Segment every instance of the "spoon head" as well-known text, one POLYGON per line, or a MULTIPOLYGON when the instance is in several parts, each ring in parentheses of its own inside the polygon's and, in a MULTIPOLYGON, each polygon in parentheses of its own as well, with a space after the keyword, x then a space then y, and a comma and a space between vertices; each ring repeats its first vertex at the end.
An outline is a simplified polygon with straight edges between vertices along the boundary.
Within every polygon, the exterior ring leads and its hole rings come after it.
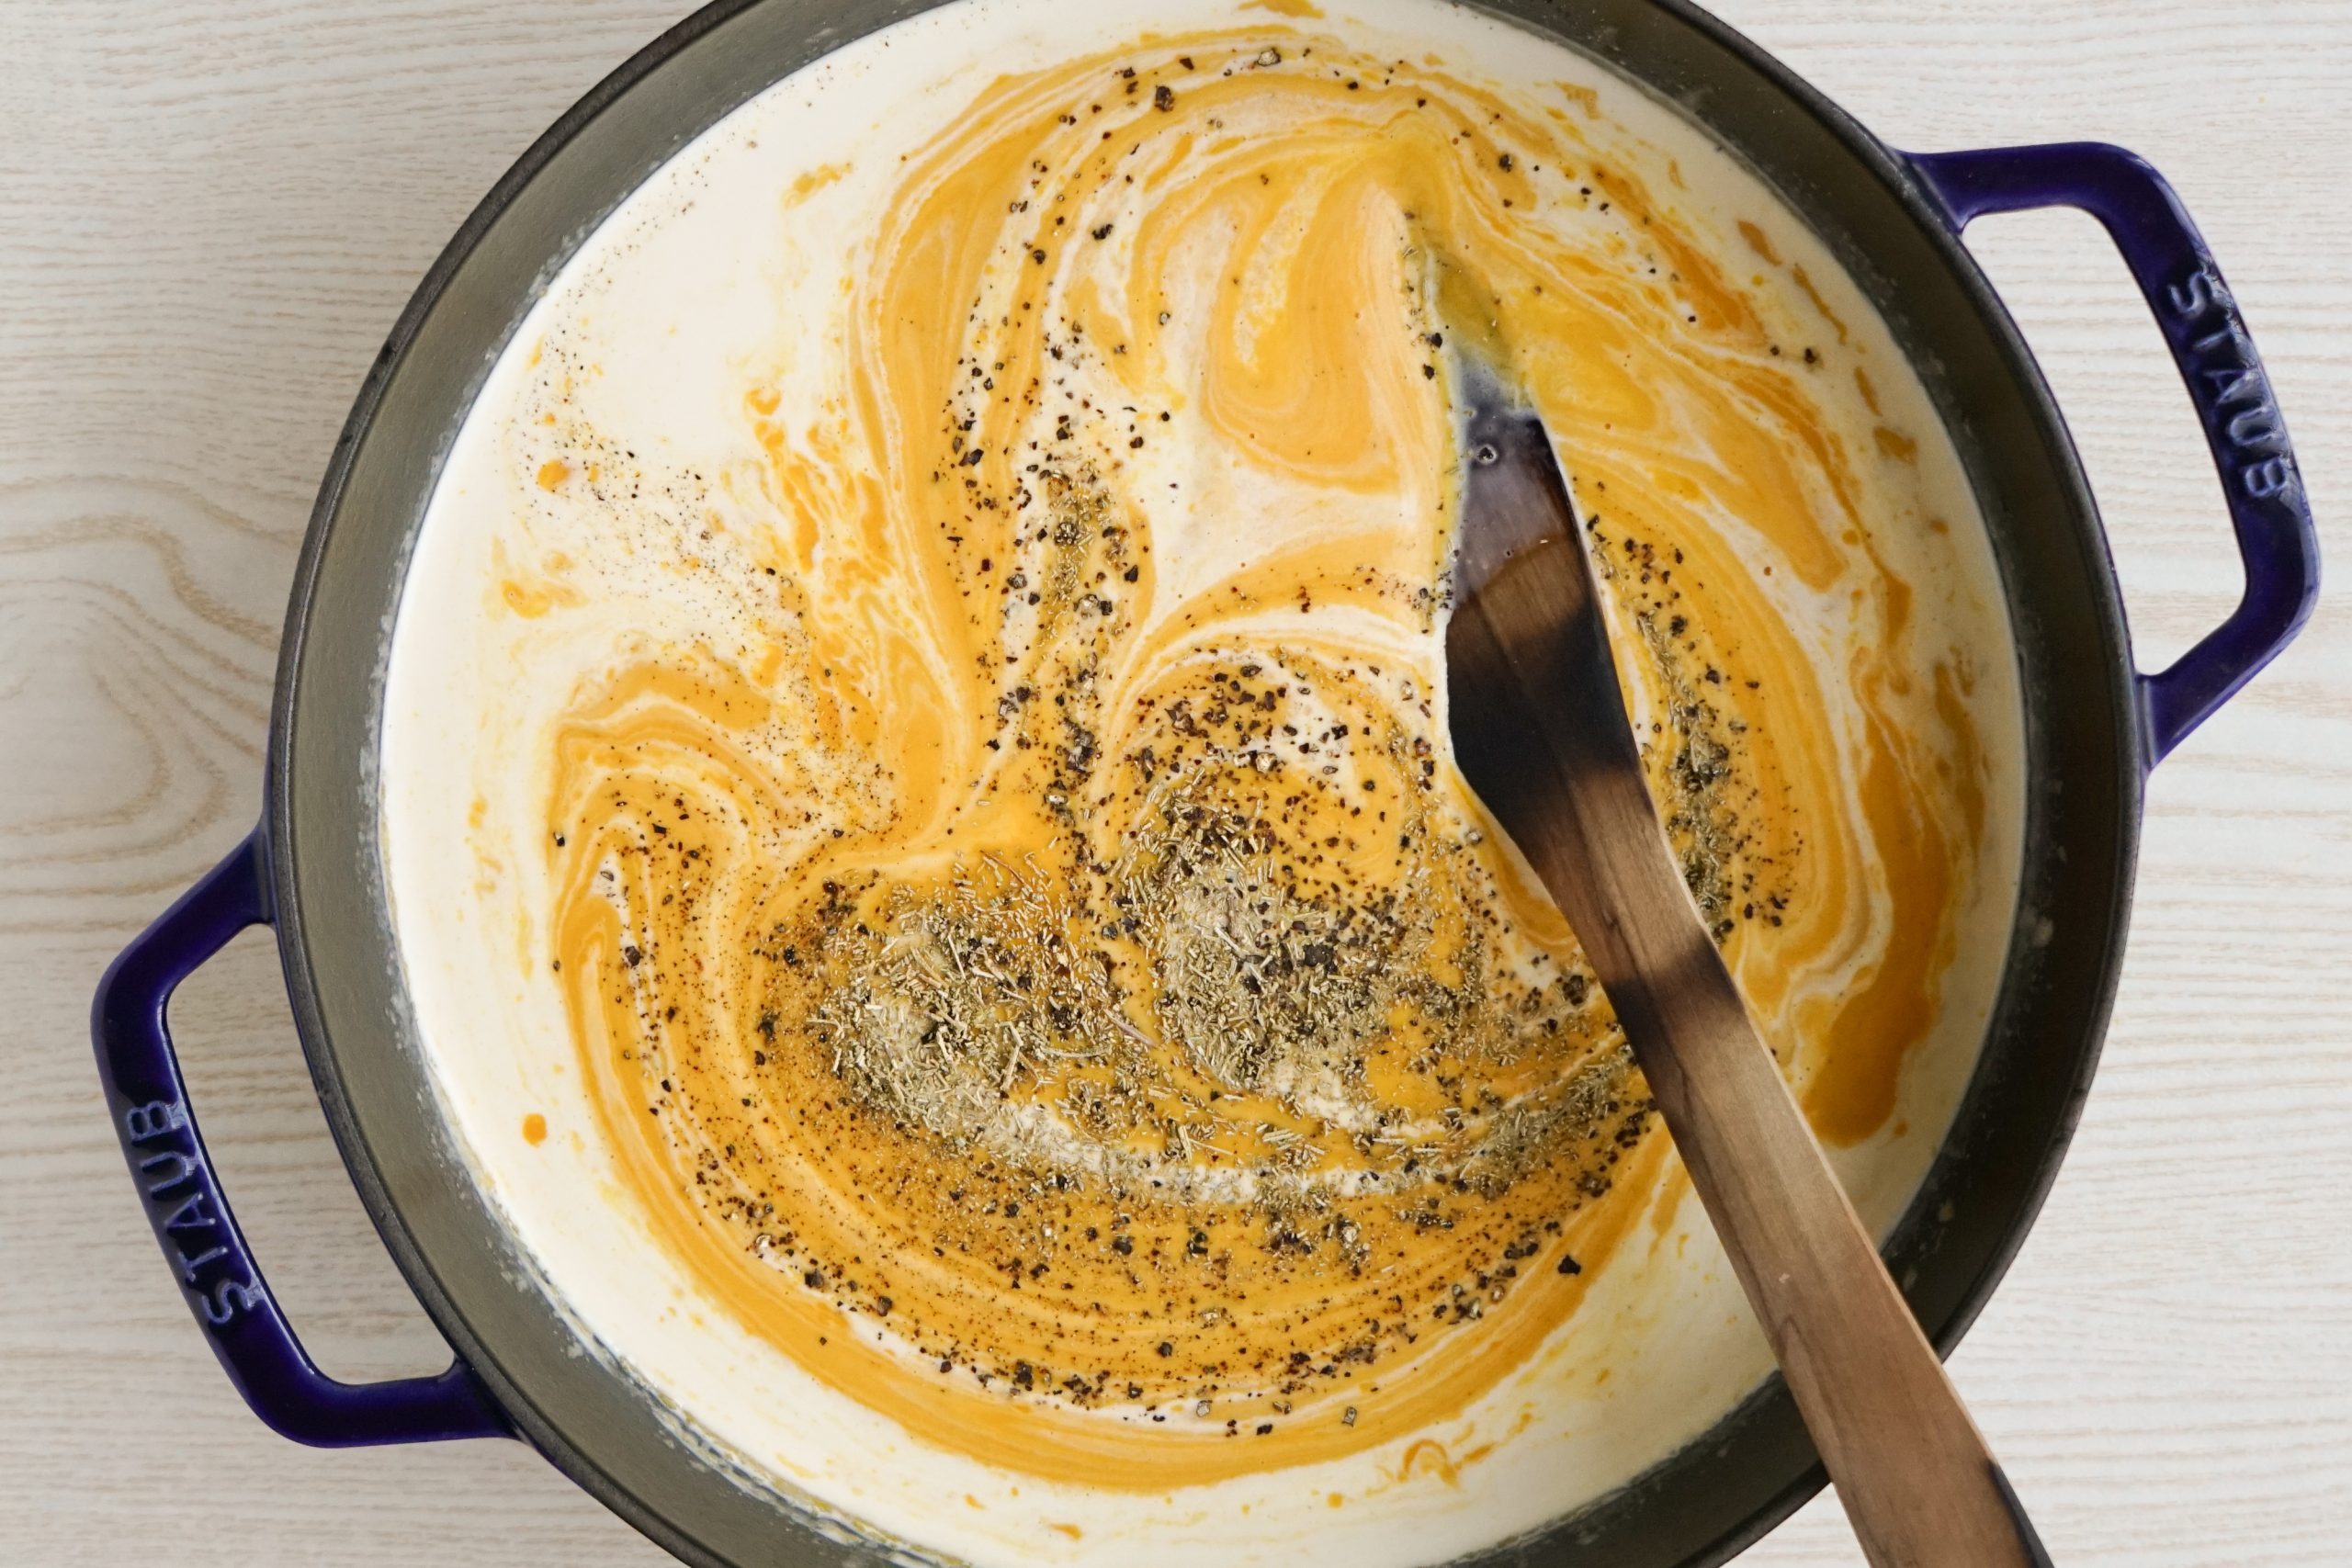
POLYGON ((1573 820, 1590 798, 1643 787, 1641 766, 1611 653, 1593 565, 1550 435, 1534 410, 1485 361, 1464 356, 1455 363, 1454 390, 1461 424, 1461 491, 1447 646, 1448 708, 1456 760, 1464 778, 1544 880, 1574 926, 1584 923, 1574 890, 1555 880, 1589 881, 1573 820))

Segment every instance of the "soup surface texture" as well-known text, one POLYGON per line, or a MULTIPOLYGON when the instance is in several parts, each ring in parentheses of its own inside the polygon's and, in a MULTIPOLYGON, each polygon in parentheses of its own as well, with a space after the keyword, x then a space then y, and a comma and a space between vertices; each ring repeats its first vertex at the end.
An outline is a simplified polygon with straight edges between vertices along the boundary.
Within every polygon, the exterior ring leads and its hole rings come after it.
POLYGON ((1621 1483, 1720 1416, 1768 1363, 1577 941, 1451 766, 1442 660, 1457 469, 1450 367, 1466 345, 1506 363, 1545 417, 1586 519, 1651 781, 1697 901, 1866 1215, 1891 1221, 1946 1127, 1988 1012, 2013 906, 2018 714, 1997 590, 1957 458, 1883 321, 1788 210, 1686 123, 1576 53, 1431 0, 1155 6, 1149 25, 1051 0, 968 0, 852 44, 735 111, 637 191, 557 277, 492 372, 435 491, 397 628, 382 740, 384 855, 420 1032, 481 1182, 590 1340, 673 1410, 681 1435, 759 1484, 912 1550, 981 1562, 1429 1562, 1521 1534, 1621 1483))

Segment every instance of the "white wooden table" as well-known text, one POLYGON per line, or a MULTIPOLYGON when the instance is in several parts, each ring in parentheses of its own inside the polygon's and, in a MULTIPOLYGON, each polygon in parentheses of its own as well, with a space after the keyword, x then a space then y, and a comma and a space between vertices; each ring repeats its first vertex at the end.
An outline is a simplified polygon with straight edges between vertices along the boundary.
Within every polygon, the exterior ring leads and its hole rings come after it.
MULTIPOLYGON (((332 1454, 281 1442, 251 1419, 209 1357, 147 1235, 115 1149, 88 1057, 87 998, 107 958, 254 820, 277 625, 315 482, 358 380, 414 281, 474 201, 548 119, 669 19, 677 0, 16 0, 0 11, 0 1551, 6 1563, 653 1565, 662 1555, 517 1444, 482 1443, 332 1454)), ((2098 1089, 2041 1223, 1954 1365, 2061 1564, 2312 1564, 2352 1556, 2352 616, 2339 593, 2289 656, 2156 774, 2129 962, 2098 1089)), ((2323 519, 2352 515, 2352 12, 2345 0, 1723 1, 1731 18, 1897 145, 1921 148, 2093 136, 2133 146, 2168 172, 2214 243, 2267 355, 2323 519)), ((2088 219, 2061 215, 1985 220, 1972 232, 2067 408, 2109 519, 2145 663, 2161 662, 2226 613, 2238 579, 2216 488, 2183 397, 2121 265, 2088 219)), ((439 1367, 447 1353, 381 1251, 341 1168, 299 1056, 267 935, 253 933, 186 987, 175 1013, 198 1103, 240 1213, 306 1342, 335 1373, 377 1378, 439 1367)), ((1817 1501, 1747 1561, 1780 1564, 1859 1562, 1838 1514, 1817 1501)))

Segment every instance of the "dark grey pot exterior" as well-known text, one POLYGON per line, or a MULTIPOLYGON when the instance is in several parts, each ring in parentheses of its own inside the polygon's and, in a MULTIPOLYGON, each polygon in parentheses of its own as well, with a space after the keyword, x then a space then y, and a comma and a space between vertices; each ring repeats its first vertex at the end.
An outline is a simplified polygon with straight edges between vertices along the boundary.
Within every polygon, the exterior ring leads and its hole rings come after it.
MULTIPOLYGON (((435 1320, 528 1439, 578 1483, 683 1560, 708 1565, 863 1563, 885 1561, 684 1450, 642 1392, 588 1355, 483 1202, 431 1110, 435 1099, 412 1035, 384 893, 372 765, 390 628, 410 550, 443 457, 496 354, 562 261, 639 183, 695 135, 775 80, 844 42, 928 6, 907 0, 721 0, 666 34, 590 94, 528 152, 456 235, 391 333, 337 446, 298 570, 277 687, 265 829, 286 970, 301 1036, 336 1139, 386 1243, 435 1320)), ((2027 710, 2029 795, 2017 938, 1980 1065, 1950 1138, 1887 1250, 1929 1336, 1947 1351, 1965 1330, 2019 1245, 2049 1186, 2089 1084, 2118 973, 2130 901, 2145 750, 2122 613, 2093 501, 2052 400, 2005 310, 1903 160, 1776 62, 1702 13, 1671 0, 1509 1, 1490 7, 1602 60, 1687 110, 1781 193, 1850 268, 1922 372, 1968 466, 2003 571, 2027 710)), ((1640 1568, 1720 1563, 1771 1528, 1822 1485, 1823 1473, 1777 1378, 1703 1438, 1610 1498, 1480 1562, 1640 1568)))

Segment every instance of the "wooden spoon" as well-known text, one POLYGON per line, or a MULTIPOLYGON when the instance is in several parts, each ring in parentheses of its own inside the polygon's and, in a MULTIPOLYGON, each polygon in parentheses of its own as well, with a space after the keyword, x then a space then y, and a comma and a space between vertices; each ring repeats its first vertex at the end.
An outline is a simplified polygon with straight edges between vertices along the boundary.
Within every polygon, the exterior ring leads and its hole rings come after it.
POLYGON ((2007 1483, 1830 1169, 1692 901, 1649 794, 1616 673, 1592 568, 1550 439, 1539 418, 1482 362, 1457 358, 1455 389, 1467 415, 1453 607, 1447 643, 1451 728, 1462 773, 1529 862, 1574 929, 1624 1029, 1662 1116, 1761 1325, 1869 1561, 1884 1568, 1997 1568, 2049 1562, 2007 1483))

